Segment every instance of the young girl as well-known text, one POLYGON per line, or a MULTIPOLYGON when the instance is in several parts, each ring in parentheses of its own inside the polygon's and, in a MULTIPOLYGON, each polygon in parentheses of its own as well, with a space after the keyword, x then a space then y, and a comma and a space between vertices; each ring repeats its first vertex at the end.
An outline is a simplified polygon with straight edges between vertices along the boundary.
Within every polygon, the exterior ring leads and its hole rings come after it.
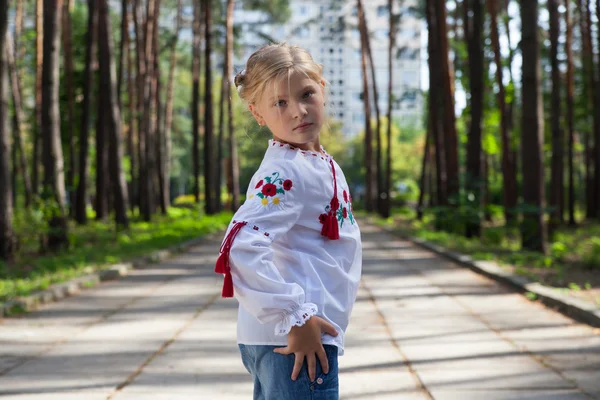
POLYGON ((279 44, 265 46, 251 55, 244 70, 235 77, 235 86, 259 125, 268 127, 274 136, 268 143, 263 161, 251 180, 245 202, 235 214, 225 236, 215 271, 225 275, 222 297, 236 297, 239 302, 237 337, 243 363, 254 379, 254 399, 276 400, 338 399, 338 381, 337 358, 344 350, 344 335, 356 297, 361 274, 362 256, 360 231, 354 216, 347 182, 339 166, 320 144, 320 132, 325 120, 325 81, 322 75, 322 66, 315 63, 307 51, 297 46, 279 44))

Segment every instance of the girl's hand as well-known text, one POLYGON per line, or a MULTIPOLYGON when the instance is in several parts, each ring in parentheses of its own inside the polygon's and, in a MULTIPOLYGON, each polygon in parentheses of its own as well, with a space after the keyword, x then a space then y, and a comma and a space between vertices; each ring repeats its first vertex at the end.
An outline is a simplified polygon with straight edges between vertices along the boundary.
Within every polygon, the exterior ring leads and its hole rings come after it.
POLYGON ((295 354, 295 362, 291 378, 294 382, 300 373, 305 357, 307 358, 308 371, 311 383, 316 379, 316 356, 318 356, 322 369, 326 375, 329 371, 329 367, 326 353, 321 341, 321 333, 324 332, 334 337, 338 335, 335 327, 325 320, 317 316, 312 316, 303 326, 293 326, 288 336, 288 346, 274 349, 274 352, 285 355, 295 354))

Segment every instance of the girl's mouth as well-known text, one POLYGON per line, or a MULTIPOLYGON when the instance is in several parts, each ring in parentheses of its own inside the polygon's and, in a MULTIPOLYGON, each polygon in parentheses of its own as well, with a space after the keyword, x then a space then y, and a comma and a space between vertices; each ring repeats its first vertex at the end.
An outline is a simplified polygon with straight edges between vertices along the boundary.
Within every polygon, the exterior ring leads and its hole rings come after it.
POLYGON ((296 130, 303 130, 308 127, 313 125, 311 124, 313 123, 304 123, 300 125, 293 129, 296 130))

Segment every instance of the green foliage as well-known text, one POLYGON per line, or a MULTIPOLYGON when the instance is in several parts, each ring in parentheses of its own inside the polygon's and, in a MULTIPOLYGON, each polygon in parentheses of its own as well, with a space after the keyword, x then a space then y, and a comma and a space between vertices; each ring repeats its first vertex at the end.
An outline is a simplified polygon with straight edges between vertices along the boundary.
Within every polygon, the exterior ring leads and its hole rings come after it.
POLYGON ((91 221, 85 226, 70 226, 72 250, 55 254, 41 255, 35 253, 21 254, 16 262, 9 264, 0 264, 0 301, 5 301, 10 298, 25 295, 37 290, 48 288, 52 284, 65 281, 90 272, 90 268, 101 269, 107 265, 147 254, 151 251, 168 247, 202 235, 224 229, 231 218, 231 213, 224 213, 212 216, 203 216, 197 207, 192 209, 180 208, 170 208, 167 216, 156 216, 153 223, 133 220, 129 231, 116 232, 113 223, 91 221))
POLYGON ((600 237, 592 237, 583 243, 582 246, 583 251, 582 258, 584 263, 588 266, 592 268, 600 268, 600 237))

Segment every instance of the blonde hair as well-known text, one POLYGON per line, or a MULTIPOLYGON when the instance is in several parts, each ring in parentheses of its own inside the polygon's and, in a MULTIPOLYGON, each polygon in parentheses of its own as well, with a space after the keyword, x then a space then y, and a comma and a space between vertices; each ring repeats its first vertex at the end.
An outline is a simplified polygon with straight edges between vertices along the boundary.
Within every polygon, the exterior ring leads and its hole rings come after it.
POLYGON ((242 100, 250 104, 256 103, 262 96, 269 82, 278 82, 283 78, 289 78, 294 72, 301 73, 320 84, 322 78, 323 66, 315 62, 309 52, 298 46, 285 43, 273 44, 264 46, 253 53, 249 58, 246 64, 246 68, 235 76, 234 83, 242 100))

